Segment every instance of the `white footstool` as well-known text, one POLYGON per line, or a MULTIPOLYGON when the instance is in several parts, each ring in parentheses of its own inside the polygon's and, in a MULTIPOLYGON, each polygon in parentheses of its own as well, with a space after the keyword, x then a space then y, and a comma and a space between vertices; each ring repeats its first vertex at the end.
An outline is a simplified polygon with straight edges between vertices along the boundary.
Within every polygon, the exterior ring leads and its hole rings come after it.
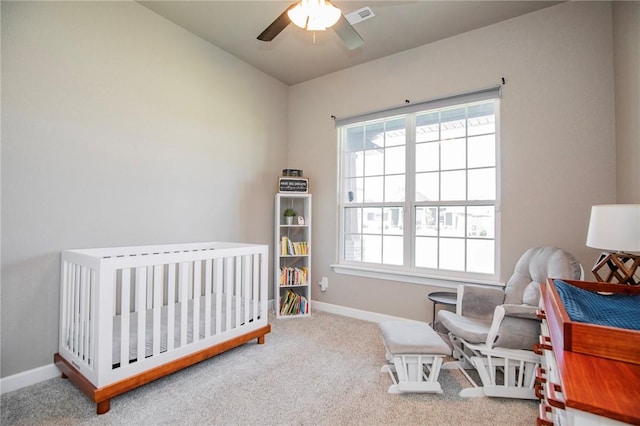
POLYGON ((394 384, 388 388, 388 393, 419 392, 442 393, 442 388, 438 380, 443 356, 451 356, 451 349, 434 330, 425 323, 406 321, 387 321, 379 323, 386 351, 386 358, 390 362, 381 368, 381 372, 388 372, 394 384))

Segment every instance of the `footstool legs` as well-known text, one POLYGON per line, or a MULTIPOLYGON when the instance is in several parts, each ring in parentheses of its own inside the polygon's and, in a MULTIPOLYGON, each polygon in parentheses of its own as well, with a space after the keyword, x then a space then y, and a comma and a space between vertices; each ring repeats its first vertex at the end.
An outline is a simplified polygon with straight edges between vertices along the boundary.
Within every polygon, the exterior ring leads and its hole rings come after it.
POLYGON ((392 358, 391 363, 383 366, 380 371, 383 373, 389 373, 393 383, 388 389, 388 393, 418 392, 433 393, 442 393, 442 389, 438 379, 443 360, 441 356, 423 355, 413 355, 409 354, 395 355, 387 354, 392 358))
POLYGON ((450 349, 433 329, 426 324, 404 321, 388 321, 380 324, 383 337, 383 341, 386 351, 386 359, 390 362, 381 368, 381 372, 390 374, 393 384, 388 388, 388 393, 416 392, 431 393, 442 393, 442 389, 438 380, 443 361, 443 356, 450 355, 450 349))

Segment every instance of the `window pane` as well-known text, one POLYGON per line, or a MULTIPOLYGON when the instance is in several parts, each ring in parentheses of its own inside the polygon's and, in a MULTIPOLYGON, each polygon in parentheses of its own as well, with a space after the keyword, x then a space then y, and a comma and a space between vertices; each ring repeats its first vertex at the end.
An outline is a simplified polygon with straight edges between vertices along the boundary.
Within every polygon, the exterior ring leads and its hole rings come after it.
POLYGON ((345 202, 362 202, 363 196, 363 178, 350 178, 344 180, 344 190, 345 202))
POLYGON ((402 236, 383 236, 383 264, 399 265, 403 265, 403 240, 402 236))
POLYGON ((488 135, 473 137, 468 139, 468 168, 487 167, 495 166, 495 135, 488 135))
POLYGON ((384 196, 386 202, 400 202, 404 201, 405 197, 405 175, 397 175, 395 176, 389 176, 385 177, 385 198, 384 196))
POLYGON ((416 142, 436 141, 440 139, 439 132, 439 121, 440 115, 437 111, 432 113, 420 114, 416 116, 416 142))
POLYGON ((493 100, 491 102, 474 105, 468 107, 468 134, 469 136, 481 134, 495 133, 495 104, 493 100))
POLYGON ((456 171, 452 172, 445 172, 441 173, 441 200, 464 200, 466 197, 466 178, 465 180, 466 172, 464 171, 456 171))
POLYGON ((344 232, 347 234, 362 233, 362 208, 346 208, 344 215, 344 232))
POLYGON ((496 196, 495 168, 487 168, 485 169, 468 170, 469 189, 468 198, 470 200, 494 200, 496 196))
POLYGON ((381 263, 382 257, 382 236, 363 235, 362 256, 362 261, 366 262, 377 263, 381 263))
POLYGON ((441 140, 457 138, 466 136, 466 108, 464 107, 441 111, 441 140))
POLYGON ((465 255, 464 240, 460 239, 440 238, 440 246, 439 257, 440 259, 439 268, 442 269, 458 271, 464 271, 465 265, 465 255))
POLYGON ((465 209, 463 206, 457 207, 446 206, 448 207, 441 207, 439 219, 440 231, 440 236, 457 237, 464 237, 465 233, 465 209))
POLYGON ((495 245, 494 240, 467 240, 467 270, 470 272, 493 274, 495 269, 494 267, 495 259, 494 260, 495 245))
POLYGON ((383 177, 373 177, 369 178, 364 178, 364 202, 382 202, 383 198, 383 177))
POLYGON ((384 208, 383 223, 383 233, 386 234, 403 235, 403 207, 390 207, 388 208, 384 208))
POLYGON ((357 151, 362 151, 364 148, 364 135, 362 126, 355 126, 357 127, 346 128, 346 141, 344 147, 345 152, 357 151))
POLYGON ((345 234, 344 241, 344 256, 345 260, 362 262, 361 235, 357 234, 345 234))
POLYGON ((382 149, 378 150, 371 150, 365 151, 364 174, 366 176, 378 176, 383 174, 384 162, 384 157, 383 150, 382 149))
POLYGON ((416 145, 416 172, 433 171, 439 170, 439 152, 440 146, 438 142, 433 143, 424 143, 416 145))
POLYGON ((421 173, 416 175, 416 192, 415 196, 417 201, 435 201, 439 200, 439 173, 421 173))
POLYGON ((365 150, 374 149, 377 147, 384 147, 384 122, 377 122, 375 123, 371 123, 366 125, 365 130, 365 150))
POLYGON ((389 147, 390 146, 404 145, 406 142, 406 130, 405 117, 402 117, 390 120, 385 123, 386 134, 385 135, 385 146, 389 147))
POLYGON ((415 211, 416 229, 416 235, 421 236, 438 236, 438 207, 417 207, 415 211))
POLYGON ((382 208, 363 208, 362 225, 362 232, 369 234, 381 234, 382 230, 382 208))
POLYGON ((442 170, 460 169, 465 168, 466 160, 465 143, 465 139, 454 139, 450 140, 442 141, 440 145, 441 149, 441 155, 440 166, 442 170))
POLYGON ((363 172, 363 151, 359 151, 355 152, 348 152, 344 154, 343 169, 343 173, 345 177, 349 177, 362 176, 363 172))
POLYGON ((438 238, 431 238, 419 237, 416 238, 415 251, 415 263, 417 267, 436 268, 438 267, 438 263, 437 259, 438 253, 438 238))
POLYGON ((388 148, 385 151, 385 174, 396 174, 405 173, 405 146, 398 146, 400 147, 388 148))
POLYGON ((467 236, 475 238, 485 238, 490 239, 495 238, 495 206, 469 206, 467 209, 467 236))

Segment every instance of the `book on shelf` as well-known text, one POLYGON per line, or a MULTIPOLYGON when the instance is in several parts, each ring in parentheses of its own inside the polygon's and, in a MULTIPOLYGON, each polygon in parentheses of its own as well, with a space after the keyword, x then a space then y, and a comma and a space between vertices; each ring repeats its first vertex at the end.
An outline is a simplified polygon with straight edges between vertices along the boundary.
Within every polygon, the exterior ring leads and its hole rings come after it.
POLYGON ((287 288, 286 294, 282 297, 281 301, 280 312, 281 315, 293 315, 308 314, 309 310, 309 305, 307 299, 303 296, 296 293, 288 289, 287 288))
POLYGON ((300 256, 309 254, 308 250, 308 246, 307 242, 294 242, 290 240, 287 236, 281 236, 280 252, 283 257, 288 255, 293 256, 300 256))
POLYGON ((306 267, 297 268, 293 267, 281 267, 280 278, 280 286, 300 285, 304 285, 308 283, 308 272, 306 267))

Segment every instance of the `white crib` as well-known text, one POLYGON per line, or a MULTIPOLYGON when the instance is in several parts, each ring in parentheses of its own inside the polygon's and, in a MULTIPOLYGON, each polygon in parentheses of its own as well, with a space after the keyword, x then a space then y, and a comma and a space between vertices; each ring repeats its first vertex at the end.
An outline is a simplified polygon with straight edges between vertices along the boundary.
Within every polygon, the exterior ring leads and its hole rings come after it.
POLYGON ((110 398, 255 339, 260 344, 264 343, 264 336, 271 331, 268 319, 268 246, 214 242, 208 243, 75 250, 63 251, 61 261, 61 295, 59 352, 53 356, 59 370, 97 404, 97 414, 109 412, 110 398))

